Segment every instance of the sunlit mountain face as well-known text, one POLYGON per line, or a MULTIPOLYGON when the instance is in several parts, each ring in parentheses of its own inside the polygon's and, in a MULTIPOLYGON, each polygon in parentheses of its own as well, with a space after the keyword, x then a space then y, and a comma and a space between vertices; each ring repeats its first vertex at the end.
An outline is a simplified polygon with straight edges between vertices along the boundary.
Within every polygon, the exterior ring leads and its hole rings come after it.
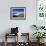
POLYGON ((24 17, 24 9, 13 9, 13 17, 24 17))

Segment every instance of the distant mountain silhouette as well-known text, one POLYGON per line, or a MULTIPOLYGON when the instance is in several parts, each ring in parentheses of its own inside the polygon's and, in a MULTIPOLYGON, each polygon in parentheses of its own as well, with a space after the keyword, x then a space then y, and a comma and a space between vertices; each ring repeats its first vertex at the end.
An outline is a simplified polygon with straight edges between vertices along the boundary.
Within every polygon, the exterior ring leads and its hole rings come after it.
POLYGON ((18 15, 13 15, 13 17, 24 17, 24 14, 20 14, 18 15))

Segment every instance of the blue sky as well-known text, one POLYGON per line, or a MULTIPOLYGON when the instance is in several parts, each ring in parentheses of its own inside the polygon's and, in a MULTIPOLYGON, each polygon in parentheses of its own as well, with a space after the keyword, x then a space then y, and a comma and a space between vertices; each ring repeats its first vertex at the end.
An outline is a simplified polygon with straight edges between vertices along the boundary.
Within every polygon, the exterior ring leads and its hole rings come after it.
POLYGON ((13 9, 13 11, 23 12, 22 11, 24 12, 24 9, 13 9))
POLYGON ((19 12, 23 12, 24 14, 24 9, 13 9, 13 13, 15 14, 19 12))

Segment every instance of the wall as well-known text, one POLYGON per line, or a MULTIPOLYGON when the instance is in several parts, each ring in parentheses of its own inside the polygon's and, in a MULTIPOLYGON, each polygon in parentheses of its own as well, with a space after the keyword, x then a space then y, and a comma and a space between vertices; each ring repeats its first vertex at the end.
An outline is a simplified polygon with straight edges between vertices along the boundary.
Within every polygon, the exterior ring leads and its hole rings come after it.
POLYGON ((11 32, 8 30, 6 30, 12 27, 17 27, 15 26, 19 27, 19 32, 26 32, 24 33, 29 32, 30 34, 30 36, 32 36, 32 32, 35 32, 33 31, 32 31, 31 26, 32 24, 36 24, 36 0, 0 0, 0 34, 3 34, 5 32, 9 32, 7 31, 11 32), (26 7, 26 20, 10 20, 10 7, 26 7))

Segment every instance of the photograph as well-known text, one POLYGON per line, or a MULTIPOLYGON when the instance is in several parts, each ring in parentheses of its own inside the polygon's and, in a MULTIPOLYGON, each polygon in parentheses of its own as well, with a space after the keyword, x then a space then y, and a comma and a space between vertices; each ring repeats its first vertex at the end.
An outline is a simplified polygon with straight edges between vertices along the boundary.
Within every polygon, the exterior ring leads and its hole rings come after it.
POLYGON ((26 18, 26 8, 24 7, 11 7, 10 10, 10 19, 13 20, 25 20, 26 18))

